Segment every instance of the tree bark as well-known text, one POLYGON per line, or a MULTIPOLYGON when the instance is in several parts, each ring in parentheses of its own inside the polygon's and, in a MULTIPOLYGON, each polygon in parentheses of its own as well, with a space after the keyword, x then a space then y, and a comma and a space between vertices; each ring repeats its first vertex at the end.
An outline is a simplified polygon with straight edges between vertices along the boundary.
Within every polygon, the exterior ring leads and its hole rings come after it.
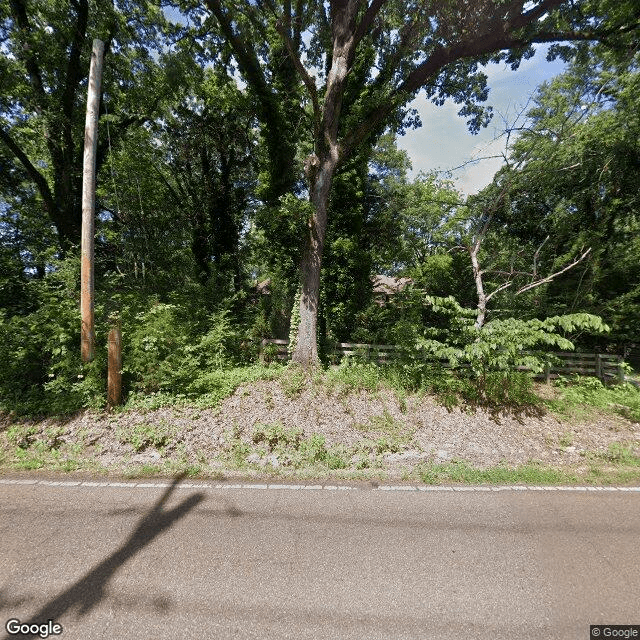
POLYGON ((483 281, 478 259, 479 243, 474 243, 473 247, 469 247, 469 253, 472 265, 474 278, 478 300, 475 327, 481 329, 485 322, 486 316, 487 297, 484 290, 483 281))
POLYGON ((318 162, 319 166, 315 173, 311 168, 311 190, 310 199, 313 206, 313 213, 308 223, 309 231, 302 259, 302 293, 300 301, 300 324, 298 330, 296 347, 292 355, 292 360, 306 368, 314 367, 318 362, 317 339, 317 325, 321 266, 327 223, 327 212, 332 180, 337 164, 337 153, 326 157, 318 162))
MULTIPOLYGON (((327 76, 325 96, 322 113, 316 113, 316 121, 320 120, 320 126, 315 135, 315 145, 316 153, 307 158, 306 173, 313 212, 309 224, 309 231, 302 259, 302 293, 300 301, 300 319, 296 347, 291 359, 306 368, 316 366, 319 362, 317 348, 317 327, 321 264, 327 225, 327 213, 332 180, 339 162, 345 155, 345 149, 338 144, 338 131, 346 81, 356 41, 354 36, 356 28, 355 21, 358 5, 357 0, 336 0, 331 3, 332 47, 331 65, 327 76)), ((317 103, 313 109, 318 109, 317 103)))

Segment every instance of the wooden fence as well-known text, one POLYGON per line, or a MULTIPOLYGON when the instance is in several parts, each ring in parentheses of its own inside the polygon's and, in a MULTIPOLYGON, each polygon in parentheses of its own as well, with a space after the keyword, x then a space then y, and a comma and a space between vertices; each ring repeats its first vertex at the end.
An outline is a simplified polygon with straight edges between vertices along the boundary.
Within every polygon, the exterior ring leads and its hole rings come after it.
MULTIPOLYGON (((544 379, 548 382, 556 377, 577 374, 598 377, 603 383, 624 382, 625 378, 623 366, 623 360, 621 356, 606 354, 586 353, 555 352, 548 354, 556 359, 555 363, 546 367, 544 372, 534 375, 538 379, 544 379)), ((330 360, 335 363, 347 356, 381 364, 390 362, 398 358, 400 354, 400 349, 394 345, 361 344, 355 343, 336 343, 329 353, 330 360)), ((266 339, 262 340, 262 353, 264 358, 284 361, 289 359, 287 340, 266 339)), ((444 366, 448 366, 448 361, 440 358, 439 362, 444 366)), ((525 367, 517 368, 522 371, 529 370, 525 367)))

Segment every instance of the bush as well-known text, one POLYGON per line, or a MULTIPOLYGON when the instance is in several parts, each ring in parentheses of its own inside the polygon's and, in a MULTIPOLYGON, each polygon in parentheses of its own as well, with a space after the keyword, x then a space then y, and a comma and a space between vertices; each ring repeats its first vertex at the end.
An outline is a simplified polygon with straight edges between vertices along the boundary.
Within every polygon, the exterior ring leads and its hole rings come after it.
POLYGON ((106 346, 100 347, 100 338, 107 335, 107 326, 101 322, 101 306, 96 308, 96 345, 94 361, 88 364, 82 363, 80 355, 80 323, 78 291, 68 283, 78 281, 77 260, 70 259, 58 264, 58 271, 49 273, 44 279, 29 281, 30 298, 37 301, 36 309, 24 315, 9 316, 4 310, 0 311, 0 409, 21 414, 66 414, 82 408, 103 406, 106 400, 106 346))
POLYGON ((227 310, 211 314, 207 320, 206 333, 199 335, 200 327, 190 319, 184 309, 172 304, 155 303, 149 310, 136 314, 123 329, 123 340, 127 339, 127 352, 123 370, 127 375, 134 390, 146 393, 159 392, 163 393, 195 395, 209 392, 219 386, 215 375, 211 379, 211 374, 223 369, 230 369, 239 361, 240 339, 238 333, 232 328, 227 310))
MULTIPOLYGON (((475 310, 462 308, 453 297, 441 298, 426 296, 425 300, 435 315, 444 318, 445 322, 425 329, 415 341, 414 347, 426 358, 433 358, 448 362, 451 372, 437 381, 440 386, 443 380, 459 394, 471 402, 495 406, 508 405, 518 407, 536 403, 537 399, 532 390, 532 382, 529 375, 518 371, 523 368, 533 373, 543 372, 546 363, 553 358, 543 350, 550 348, 573 350, 574 344, 559 332, 568 333, 578 330, 589 330, 594 332, 609 331, 607 327, 598 316, 582 313, 543 319, 522 320, 513 318, 491 320, 479 329, 475 323, 475 310)), ((404 352, 412 353, 408 346, 404 352)))
POLYGON ((613 408, 615 412, 632 421, 640 423, 640 390, 628 383, 606 387, 596 378, 590 377, 574 376, 570 378, 560 378, 554 383, 560 394, 560 399, 549 403, 553 408, 562 412, 567 412, 577 407, 591 406, 604 409, 613 408))

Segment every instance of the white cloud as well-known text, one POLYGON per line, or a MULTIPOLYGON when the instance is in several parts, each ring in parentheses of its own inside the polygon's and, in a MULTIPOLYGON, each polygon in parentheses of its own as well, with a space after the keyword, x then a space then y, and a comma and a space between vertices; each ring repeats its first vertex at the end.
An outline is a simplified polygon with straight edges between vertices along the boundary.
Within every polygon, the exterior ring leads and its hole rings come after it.
POLYGON ((504 151, 504 138, 498 138, 507 125, 512 125, 517 114, 522 111, 539 84, 562 72, 564 65, 558 62, 550 63, 545 60, 546 48, 541 48, 532 59, 523 61, 518 71, 513 72, 507 64, 489 65, 486 70, 490 92, 487 104, 494 107, 494 117, 490 125, 475 137, 467 131, 465 120, 457 115, 460 107, 449 100, 440 108, 419 95, 412 105, 419 111, 423 124, 422 128, 408 133, 398 141, 398 146, 408 152, 413 165, 413 176, 422 171, 426 172, 436 170, 444 172, 466 165, 453 173, 458 188, 466 194, 474 193, 490 183, 493 176, 503 163, 500 157, 469 163, 475 159, 486 156, 498 155, 504 151))

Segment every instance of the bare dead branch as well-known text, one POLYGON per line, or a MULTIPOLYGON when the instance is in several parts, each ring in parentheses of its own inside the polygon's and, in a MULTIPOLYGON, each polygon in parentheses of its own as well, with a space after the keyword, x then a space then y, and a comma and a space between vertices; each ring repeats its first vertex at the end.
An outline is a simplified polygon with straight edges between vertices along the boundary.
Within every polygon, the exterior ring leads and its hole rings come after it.
POLYGON ((576 259, 571 263, 564 268, 546 277, 531 283, 523 287, 516 291, 515 295, 518 295, 524 292, 534 288, 543 284, 549 282, 558 276, 574 267, 574 266, 578 264, 591 252, 591 248, 588 248, 581 256, 576 259))
POLYGON ((547 236, 536 250, 533 257, 533 277, 535 278, 537 275, 537 260, 539 256, 541 250, 545 243, 549 240, 550 236, 548 234, 547 236))

